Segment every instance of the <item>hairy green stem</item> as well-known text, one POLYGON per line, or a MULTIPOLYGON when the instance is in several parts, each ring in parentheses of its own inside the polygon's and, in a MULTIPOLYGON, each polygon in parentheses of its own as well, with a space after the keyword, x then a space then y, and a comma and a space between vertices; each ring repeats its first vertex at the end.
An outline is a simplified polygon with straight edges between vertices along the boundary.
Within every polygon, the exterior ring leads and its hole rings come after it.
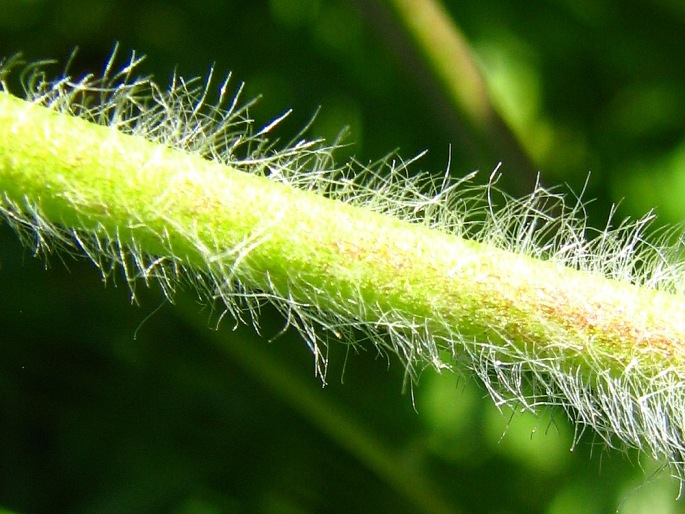
POLYGON ((398 178, 396 168, 384 169, 390 178, 368 169, 355 176, 332 164, 328 150, 303 141, 277 152, 261 138, 271 126, 252 136, 234 101, 227 114, 205 103, 206 87, 198 98, 182 79, 166 93, 147 81, 130 81, 132 63, 113 77, 111 61, 103 78, 74 83, 66 78, 27 90, 28 102, 0 90, 0 214, 42 251, 58 245, 84 253, 107 273, 112 266, 121 266, 130 281, 156 279, 170 294, 178 281, 190 282, 207 301, 219 298, 233 316, 258 315, 261 303, 272 302, 300 331, 316 355, 317 370, 326 373, 325 343, 332 338, 354 346, 365 340, 382 352, 398 354, 412 380, 423 367, 450 368, 457 362, 480 378, 498 404, 517 402, 530 409, 540 404, 561 405, 580 427, 591 426, 610 445, 628 445, 667 460, 682 477, 685 473, 685 309, 681 265, 673 262, 663 249, 642 246, 640 223, 601 233, 597 242, 587 242, 577 210, 563 211, 558 223, 545 211, 544 201, 558 199, 544 191, 518 203, 509 199, 502 210, 495 210, 489 188, 454 194, 461 182, 421 191, 419 182, 398 178), (487 196, 485 209, 467 198, 471 194, 487 196), (470 208, 485 216, 475 228, 470 208), (236 157, 243 142, 248 141, 247 155, 236 157), (100 104, 93 105, 89 94, 102 94, 100 104))
POLYGON ((454 332, 467 336, 509 341, 522 348, 532 344, 544 349, 550 340, 561 341, 549 351, 565 351, 571 361, 583 367, 583 354, 599 352, 606 357, 606 367, 621 369, 638 360, 658 367, 682 366, 685 325, 684 298, 611 280, 490 247, 299 190, 210 161, 54 112, 2 93, 0 97, 0 187, 8 201, 35 204, 48 220, 63 226, 111 234, 151 255, 171 252, 188 266, 205 266, 208 252, 219 265, 230 267, 232 278, 254 289, 288 291, 295 301, 308 302, 315 295, 322 309, 338 309, 341 298, 350 300, 344 311, 367 323, 400 316, 426 326, 435 337, 449 340, 454 332))

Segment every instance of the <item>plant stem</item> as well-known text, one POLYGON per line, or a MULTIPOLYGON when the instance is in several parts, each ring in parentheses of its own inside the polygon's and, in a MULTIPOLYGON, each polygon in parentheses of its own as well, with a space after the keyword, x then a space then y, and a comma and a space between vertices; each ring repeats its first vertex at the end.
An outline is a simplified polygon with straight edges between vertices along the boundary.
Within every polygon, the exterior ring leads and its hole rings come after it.
POLYGON ((4 155, 0 185, 8 201, 35 204, 46 219, 66 228, 117 237, 122 244, 139 247, 144 253, 178 259, 190 267, 225 267, 248 288, 288 292, 296 302, 316 302, 321 308, 352 316, 362 323, 376 323, 389 318, 413 319, 418 326, 427 326, 437 339, 451 340, 455 332, 496 341, 508 341, 521 348, 533 344, 543 349, 552 342, 581 365, 586 352, 606 354, 606 366, 622 368, 636 359, 651 364, 680 366, 684 351, 678 343, 685 335, 685 301, 680 297, 611 280, 490 247, 302 191, 210 161, 53 112, 4 94, 0 95, 0 151, 4 155))
POLYGON ((506 122, 491 99, 488 85, 479 67, 469 43, 456 23, 439 0, 387 0, 400 19, 406 30, 412 37, 436 78, 448 96, 453 106, 461 115, 471 130, 493 154, 506 161, 508 169, 518 173, 519 182, 526 185, 534 181, 538 169, 520 138, 506 122))
MULTIPOLYGON (((216 331, 209 339, 235 362, 273 394, 283 400, 302 416, 356 458, 380 479, 402 496, 420 512, 427 514, 458 514, 459 510, 445 500, 441 493, 419 468, 409 465, 399 452, 389 447, 360 420, 354 414, 327 400, 322 391, 295 374, 270 354, 252 341, 246 341, 240 332, 232 331, 230 337, 216 331)), ((184 302, 178 305, 183 321, 199 331, 204 328, 194 304, 184 302)))
POLYGON ((512 397, 530 406, 540 403, 562 404, 576 421, 594 427, 612 445, 612 437, 682 465, 684 412, 680 391, 685 373, 685 297, 631 284, 463 238, 443 231, 306 191, 233 167, 85 121, 0 93, 0 210, 11 224, 32 230, 39 242, 52 238, 82 250, 98 264, 107 259, 123 266, 129 278, 154 277, 173 288, 173 281, 191 279, 210 298, 221 297, 230 311, 240 316, 239 302, 246 302, 254 315, 263 299, 275 303, 300 328, 316 354, 322 373, 326 366, 319 343, 326 343, 326 333, 354 345, 361 330, 377 348, 398 354, 410 373, 428 364, 438 368, 451 367, 455 358, 482 378, 498 403, 512 397), (532 392, 526 389, 523 373, 531 373, 532 392))

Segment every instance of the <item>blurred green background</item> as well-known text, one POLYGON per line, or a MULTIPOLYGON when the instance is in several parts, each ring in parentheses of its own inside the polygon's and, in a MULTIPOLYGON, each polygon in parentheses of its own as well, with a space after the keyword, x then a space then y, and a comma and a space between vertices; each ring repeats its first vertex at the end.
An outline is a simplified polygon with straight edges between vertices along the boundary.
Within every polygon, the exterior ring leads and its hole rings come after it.
MULTIPOLYGON (((685 513, 675 481, 633 452, 608 451, 588 432, 573 446, 573 430, 561 412, 546 412, 539 418, 498 411, 472 378, 425 372, 417 389, 403 393, 403 369, 397 362, 370 351, 349 355, 332 346, 327 387, 315 376, 311 354, 295 333, 273 340, 284 321, 267 309, 261 320, 262 336, 227 319, 212 331, 219 314, 197 303, 192 291, 179 291, 177 306, 166 303, 157 288, 137 287, 137 306, 120 276, 103 284, 92 264, 65 255, 36 260, 4 224, 0 233, 0 437, 0 506, 21 513, 159 512, 206 513, 420 512, 590 514, 685 513)), ((466 124, 389 3, 378 0, 278 0, 246 2, 211 0, 0 0, 0 56, 22 52, 27 62, 51 57, 63 64, 78 45, 71 73, 100 72, 116 41, 123 55, 133 50, 149 56, 140 70, 166 84, 174 72, 184 76, 206 75, 210 67, 246 83, 246 97, 264 95, 251 114, 262 124, 291 107, 296 110, 282 128, 283 138, 296 133, 321 106, 309 136, 333 139, 344 126, 350 126, 350 145, 339 154, 368 162, 397 149, 406 158, 428 149, 419 167, 441 176, 451 153, 451 173, 458 177, 478 168, 484 181, 501 159, 504 187, 516 196, 530 190, 538 170, 544 185, 564 184, 579 193, 591 172, 584 195, 592 224, 602 226, 612 204, 620 201, 619 217, 640 216, 653 207, 664 224, 680 223, 685 216, 685 5, 676 0, 548 0, 445 2, 446 9, 463 34, 488 82, 492 99, 529 158, 530 167, 492 147, 474 145, 466 124)))

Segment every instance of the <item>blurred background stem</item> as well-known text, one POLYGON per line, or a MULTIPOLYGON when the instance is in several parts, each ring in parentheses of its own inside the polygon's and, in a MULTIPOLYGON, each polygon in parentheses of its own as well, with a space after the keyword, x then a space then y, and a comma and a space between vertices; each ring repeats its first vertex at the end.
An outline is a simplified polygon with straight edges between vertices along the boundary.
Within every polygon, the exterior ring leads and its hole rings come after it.
MULTIPOLYGON (((272 352, 262 349, 261 345, 242 337, 243 330, 229 332, 224 330, 212 332, 207 338, 232 360, 240 366, 272 394, 280 399, 346 451, 353 455, 375 475, 420 512, 426 514, 459 514, 459 509, 445 501, 437 487, 422 474, 421 467, 410 459, 403 459, 401 454, 389 448, 382 437, 377 436, 353 413, 334 403, 316 384, 304 379, 296 372, 280 361, 272 352)), ((182 298, 176 305, 183 320, 199 334, 207 329, 202 316, 198 316, 198 306, 182 298)))
POLYGON ((445 9, 439 0, 378 0, 374 2, 360 0, 356 3, 380 29, 397 56, 417 81, 423 94, 434 99, 433 106, 437 116, 453 127, 453 133, 461 144, 461 150, 477 156, 484 162, 503 161, 507 188, 515 194, 520 195, 528 193, 534 187, 539 169, 515 132, 507 123, 492 100, 487 82, 475 55, 457 23, 445 9))

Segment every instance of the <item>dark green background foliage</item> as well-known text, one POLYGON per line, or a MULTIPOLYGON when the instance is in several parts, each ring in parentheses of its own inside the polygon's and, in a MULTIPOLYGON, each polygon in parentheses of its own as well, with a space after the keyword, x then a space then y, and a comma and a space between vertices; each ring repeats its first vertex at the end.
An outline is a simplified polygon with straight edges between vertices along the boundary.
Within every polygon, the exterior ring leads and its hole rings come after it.
MULTIPOLYGON (((588 432, 570 453, 574 430, 559 411, 537 418, 500 413, 473 379, 425 372, 413 394, 403 394, 403 368, 394 360, 370 351, 346 354, 341 345, 332 346, 327 388, 314 376, 311 355, 296 334, 289 333, 268 344, 284 321, 266 308, 261 320, 263 337, 224 318, 217 332, 210 330, 218 316, 196 302, 191 290, 179 292, 177 307, 164 302, 159 290, 137 286, 138 305, 130 306, 129 291, 121 277, 113 275, 104 287, 92 264, 64 255, 35 260, 5 225, 0 233, 0 505, 19 512, 162 512, 185 513, 254 512, 416 512, 421 495, 461 513, 611 513, 620 505, 623 513, 685 512, 668 475, 650 476, 657 467, 631 453, 606 452, 588 432)), ((247 2, 208 0, 0 0, 0 55, 22 51, 27 61, 50 57, 64 63, 76 45, 80 48, 71 72, 99 71, 117 40, 124 54, 133 49, 149 56, 141 70, 165 84, 175 70, 183 76, 205 75, 212 63, 219 74, 233 70, 236 82, 247 81, 247 97, 264 94, 253 115, 261 123, 293 106, 295 112, 278 134, 291 136, 322 106, 309 135, 333 139, 345 124, 351 127, 350 145, 339 153, 366 162, 397 148, 407 158, 429 148, 420 166, 441 175, 452 143, 452 173, 457 177, 479 168, 484 181, 499 160, 503 160, 504 185, 515 194, 530 190, 535 173, 507 167, 507 156, 475 152, 464 143, 459 117, 388 6, 381 1, 280 0, 247 2)), ((486 0, 481 2, 449 2, 447 7, 469 41, 500 105, 548 185, 566 182, 578 192, 592 171, 585 195, 593 223, 601 226, 612 202, 622 201, 620 215, 638 216, 655 206, 663 223, 679 223, 685 210, 685 115, 685 10, 677 0, 521 1, 486 0)))

